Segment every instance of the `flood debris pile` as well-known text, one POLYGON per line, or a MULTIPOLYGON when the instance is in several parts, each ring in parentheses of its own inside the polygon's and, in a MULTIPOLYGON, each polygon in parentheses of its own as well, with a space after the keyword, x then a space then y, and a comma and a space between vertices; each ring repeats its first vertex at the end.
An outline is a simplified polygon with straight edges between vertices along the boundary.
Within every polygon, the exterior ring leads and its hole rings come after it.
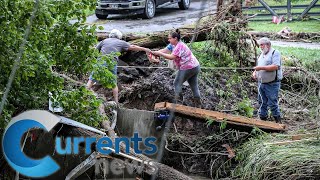
POLYGON ((171 101, 174 97, 173 83, 174 77, 174 71, 170 69, 156 69, 148 78, 143 78, 139 80, 127 85, 123 85, 123 90, 120 94, 120 100, 124 105, 125 107, 129 108, 133 108, 149 110, 153 110, 154 103, 159 102, 167 101, 171 101))
POLYGON ((282 86, 280 95, 279 99, 284 118, 285 116, 288 120, 286 122, 289 126, 289 130, 309 129, 310 130, 319 128, 320 110, 320 90, 319 75, 317 75, 313 72, 302 68, 299 70, 290 70, 285 73, 286 76, 282 82, 282 86))
POLYGON ((209 28, 207 39, 211 42, 207 52, 220 63, 218 64, 223 67, 229 66, 233 63, 233 66, 238 66, 242 67, 250 65, 254 62, 257 57, 255 50, 257 44, 254 37, 248 34, 247 35, 248 27, 248 20, 251 18, 242 14, 241 5, 241 1, 237 0, 232 0, 228 1, 218 1, 217 8, 218 9, 216 15, 213 16, 206 19, 204 24, 201 29, 204 31, 209 28))

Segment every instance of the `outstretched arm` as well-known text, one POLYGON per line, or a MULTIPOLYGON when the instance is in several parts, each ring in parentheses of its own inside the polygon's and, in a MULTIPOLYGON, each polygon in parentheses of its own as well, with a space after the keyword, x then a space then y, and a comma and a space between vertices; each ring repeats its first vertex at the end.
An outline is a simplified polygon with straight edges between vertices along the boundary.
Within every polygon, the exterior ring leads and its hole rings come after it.
POLYGON ((152 51, 148 48, 141 47, 136 45, 130 45, 128 49, 128 50, 135 51, 144 51, 148 53, 152 51))
POLYGON ((266 71, 273 71, 278 70, 279 67, 277 65, 271 64, 273 65, 262 66, 258 66, 254 67, 255 71, 265 70, 266 71))
POLYGON ((167 48, 164 48, 158 51, 168 54, 169 54, 172 52, 166 47, 167 48))
POLYGON ((172 60, 176 59, 176 56, 172 54, 168 54, 160 51, 152 51, 152 52, 154 55, 163 56, 165 59, 172 60))

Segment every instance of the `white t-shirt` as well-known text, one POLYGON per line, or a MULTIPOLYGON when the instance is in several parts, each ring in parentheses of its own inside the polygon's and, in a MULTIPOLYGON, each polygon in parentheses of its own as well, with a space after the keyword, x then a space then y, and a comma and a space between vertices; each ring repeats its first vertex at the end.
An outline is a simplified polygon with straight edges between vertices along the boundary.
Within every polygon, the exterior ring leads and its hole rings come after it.
POLYGON ((276 73, 276 71, 267 71, 263 70, 257 71, 257 77, 259 82, 265 83, 270 82, 276 80, 276 75, 277 73, 277 80, 281 80, 283 77, 282 69, 281 64, 281 56, 280 52, 272 48, 271 48, 267 54, 263 54, 262 52, 258 59, 257 63, 257 67, 258 66, 277 65, 279 67, 276 73))

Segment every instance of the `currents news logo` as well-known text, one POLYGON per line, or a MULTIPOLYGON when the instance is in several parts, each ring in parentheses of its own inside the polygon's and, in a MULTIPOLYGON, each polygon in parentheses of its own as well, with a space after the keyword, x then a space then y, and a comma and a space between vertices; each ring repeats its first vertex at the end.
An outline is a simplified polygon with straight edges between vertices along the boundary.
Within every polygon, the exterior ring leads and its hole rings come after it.
MULTIPOLYGON (((27 156, 23 153, 21 145, 21 140, 24 134, 30 129, 35 128, 39 128, 49 132, 52 129, 60 122, 60 118, 46 111, 38 110, 31 110, 23 113, 12 119, 5 130, 2 143, 4 155, 7 161, 12 168, 21 174, 26 176, 35 178, 44 177, 51 175, 60 169, 60 167, 54 159, 48 155, 40 159, 34 159, 27 156)), ((85 143, 85 154, 91 154, 91 146, 94 142, 96 146, 96 151, 104 155, 107 155, 111 153, 120 153, 120 144, 125 143, 127 147, 125 151, 128 155, 130 145, 133 144, 133 148, 136 154, 143 154, 151 155, 157 153, 157 147, 155 144, 156 138, 154 137, 143 138, 139 137, 138 133, 134 133, 134 137, 128 138, 124 137, 120 138, 115 138, 114 145, 112 140, 108 137, 97 138, 95 137, 66 137, 63 143, 60 137, 56 137, 55 142, 55 151, 62 155, 69 154, 79 154, 80 143, 85 143), (143 143, 146 148, 144 151, 139 150, 139 143, 143 143), (65 148, 61 148, 61 143, 66 144, 65 148)))

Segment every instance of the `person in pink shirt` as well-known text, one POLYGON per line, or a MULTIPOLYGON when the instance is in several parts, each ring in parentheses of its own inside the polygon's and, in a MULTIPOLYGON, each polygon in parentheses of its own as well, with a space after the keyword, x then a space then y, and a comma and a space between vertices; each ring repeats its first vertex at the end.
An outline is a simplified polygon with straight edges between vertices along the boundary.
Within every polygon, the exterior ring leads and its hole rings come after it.
POLYGON ((176 77, 174 81, 175 93, 175 103, 180 102, 179 103, 183 102, 182 89, 182 84, 187 80, 189 84, 193 93, 193 101, 195 107, 201 107, 201 100, 198 83, 198 76, 200 72, 200 66, 199 62, 187 45, 180 40, 181 36, 178 28, 176 31, 172 32, 168 35, 168 41, 171 43, 167 47, 158 51, 152 51, 153 55, 162 56, 166 59, 173 60, 178 70, 176 77))

